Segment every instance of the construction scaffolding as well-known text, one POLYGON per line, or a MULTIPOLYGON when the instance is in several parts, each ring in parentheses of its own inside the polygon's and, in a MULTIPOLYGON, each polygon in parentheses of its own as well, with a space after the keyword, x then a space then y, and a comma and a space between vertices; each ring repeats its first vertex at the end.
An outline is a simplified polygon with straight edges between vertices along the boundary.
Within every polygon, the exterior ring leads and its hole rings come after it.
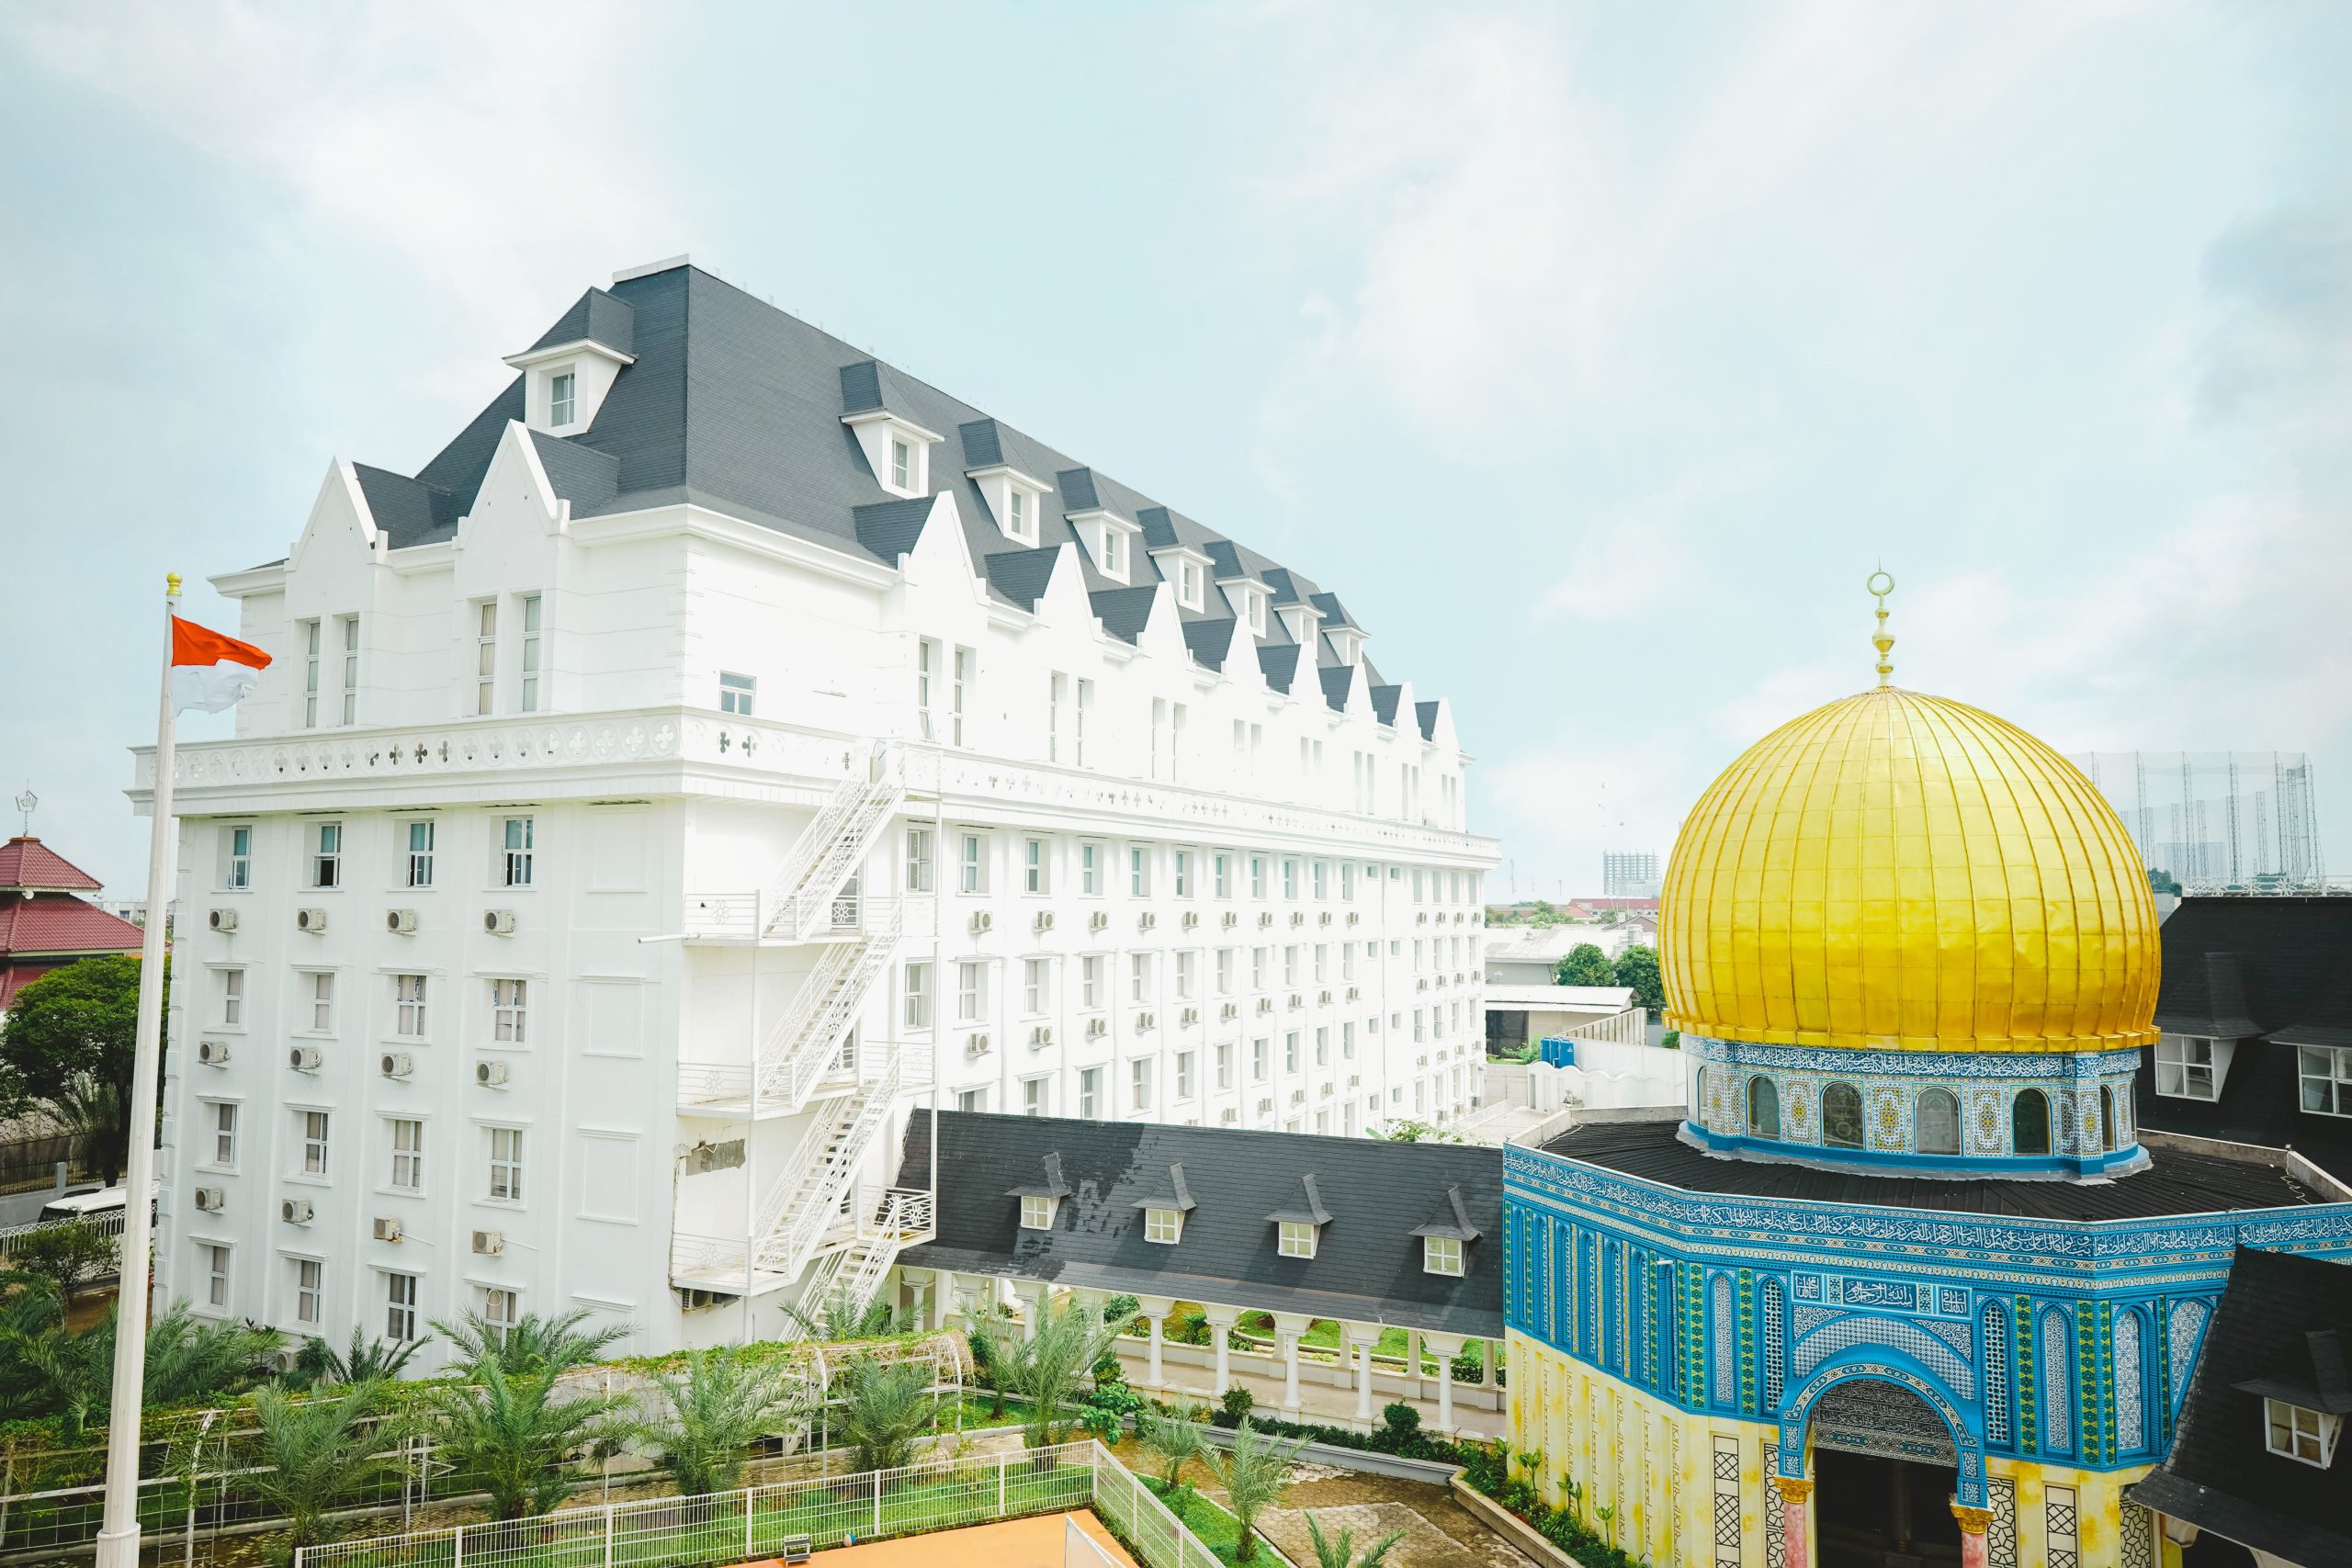
POLYGON ((2307 754, 2278 752, 2134 752, 2082 754, 2072 758, 2120 813, 2149 871, 2172 877, 2186 893, 2314 893, 2327 890, 2311 766, 2307 754))

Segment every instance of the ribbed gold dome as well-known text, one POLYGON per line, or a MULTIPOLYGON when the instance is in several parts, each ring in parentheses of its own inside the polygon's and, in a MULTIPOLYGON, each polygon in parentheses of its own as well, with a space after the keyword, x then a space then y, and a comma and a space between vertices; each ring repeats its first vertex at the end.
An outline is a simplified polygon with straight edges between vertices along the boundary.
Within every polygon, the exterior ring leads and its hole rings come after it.
POLYGON ((1770 1044, 1920 1050, 2057 1052, 2111 1048, 2150 1042, 2160 962, 2154 908, 2142 863, 2120 818, 2078 770, 2032 736, 1966 705, 1883 686, 1817 708, 1750 747, 1701 797, 1680 831, 1663 886, 1660 934, 1668 1024, 1697 1034, 1770 1044))

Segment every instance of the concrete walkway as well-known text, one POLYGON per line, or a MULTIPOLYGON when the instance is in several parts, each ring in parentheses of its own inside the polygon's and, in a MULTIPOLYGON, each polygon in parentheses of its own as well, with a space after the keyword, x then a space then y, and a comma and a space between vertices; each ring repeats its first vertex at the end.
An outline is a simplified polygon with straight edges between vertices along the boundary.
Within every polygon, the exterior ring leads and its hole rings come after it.
MULTIPOLYGON (((1167 1397, 1185 1393, 1201 1403, 1212 1405, 1217 1402, 1213 1369, 1185 1367, 1162 1359, 1166 1381, 1157 1389, 1148 1383, 1148 1350, 1138 1342, 1122 1341, 1118 1348, 1129 1385, 1167 1397)), ((1308 1423, 1356 1428, 1356 1392, 1301 1379, 1299 1420, 1308 1423)), ((1280 1375, 1264 1375, 1236 1363, 1228 1371, 1231 1383, 1250 1390, 1257 1409, 1268 1415, 1280 1416, 1284 1386, 1280 1375)), ((1487 1440, 1502 1436, 1508 1427, 1506 1413, 1472 1408, 1457 1398, 1453 1412, 1457 1433, 1487 1440)), ((1434 1400, 1414 1400, 1427 1429, 1434 1431, 1437 1418, 1434 1400)), ((1396 1396, 1375 1389, 1374 1422, 1378 1424, 1380 1408, 1396 1396)))

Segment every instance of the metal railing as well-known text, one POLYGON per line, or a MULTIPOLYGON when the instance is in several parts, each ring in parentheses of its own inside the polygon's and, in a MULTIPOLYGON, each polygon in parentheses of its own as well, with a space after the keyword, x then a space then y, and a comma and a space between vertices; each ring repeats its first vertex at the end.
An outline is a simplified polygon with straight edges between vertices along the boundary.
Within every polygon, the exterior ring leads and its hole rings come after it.
POLYGON ((100 1237, 119 1236, 125 1228, 126 1215, 124 1209, 118 1208, 101 1215, 28 1222, 0 1227, 0 1257, 12 1256, 27 1237, 79 1227, 100 1237))
POLYGON ((300 1548, 293 1568, 649 1568, 674 1562, 729 1562, 778 1556, 787 1540, 803 1536, 817 1551, 857 1541, 969 1527, 1004 1519, 1091 1508, 1134 1547, 1146 1568, 1219 1568, 1215 1555, 1098 1442, 1087 1441, 1001 1456, 749 1487, 735 1492, 631 1502, 563 1511, 536 1518, 497 1521, 300 1548))

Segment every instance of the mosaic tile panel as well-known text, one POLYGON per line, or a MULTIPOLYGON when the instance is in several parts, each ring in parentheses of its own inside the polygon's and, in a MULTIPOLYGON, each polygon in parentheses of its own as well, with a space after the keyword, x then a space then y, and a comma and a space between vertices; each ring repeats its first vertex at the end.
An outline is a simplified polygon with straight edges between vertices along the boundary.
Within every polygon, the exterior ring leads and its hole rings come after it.
POLYGON ((1984 1382, 1984 1415, 1987 1444, 2007 1445, 2010 1439, 2008 1326, 2007 1310, 2003 1303, 1988 1303, 1983 1313, 1983 1367, 1984 1382))
POLYGON ((2071 1404, 2073 1394, 2074 1325, 2071 1314, 2055 1306, 2047 1309, 2041 1316, 2040 1342, 2041 1375, 2043 1451, 2064 1453, 2072 1450, 2071 1404))
POLYGON ((2113 1324, 2112 1362, 2115 1394, 2117 1443, 2120 1452, 2137 1452, 2147 1444, 2142 1320, 2136 1312, 2125 1311, 2118 1315, 2113 1324))

